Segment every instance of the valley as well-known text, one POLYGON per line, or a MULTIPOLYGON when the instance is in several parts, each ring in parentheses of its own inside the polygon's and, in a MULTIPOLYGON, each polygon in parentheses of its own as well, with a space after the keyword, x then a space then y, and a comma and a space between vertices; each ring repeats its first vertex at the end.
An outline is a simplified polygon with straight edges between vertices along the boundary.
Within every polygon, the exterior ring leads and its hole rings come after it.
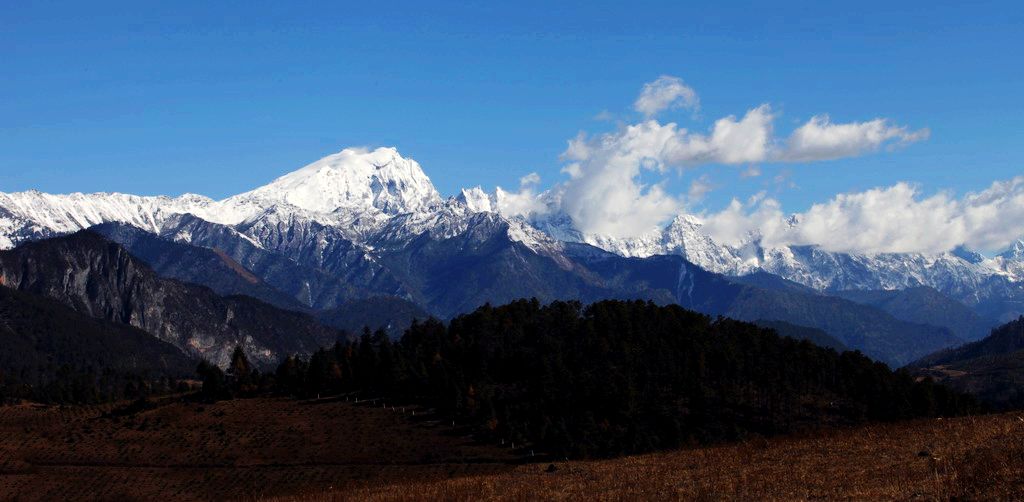
POLYGON ((0 17, 0 376, 0 502, 625 501, 1024 501, 1024 115, 1024 66, 1012 55, 1024 47, 1020 2, 841 3, 523 2, 100 2, 7 2, 0 17))

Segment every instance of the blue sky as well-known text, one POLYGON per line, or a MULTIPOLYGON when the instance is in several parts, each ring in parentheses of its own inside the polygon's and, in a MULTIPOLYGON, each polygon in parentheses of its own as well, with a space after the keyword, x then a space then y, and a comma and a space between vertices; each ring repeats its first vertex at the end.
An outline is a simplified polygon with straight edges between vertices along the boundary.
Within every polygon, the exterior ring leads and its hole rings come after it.
POLYGON ((444 195, 470 185, 516 189, 520 176, 537 171, 544 186, 563 180, 561 154, 581 130, 597 135, 643 119, 631 106, 644 84, 662 75, 679 76, 700 95, 700 113, 675 109, 658 117, 705 133, 717 119, 769 103, 776 114, 775 132, 782 137, 815 115, 826 113, 836 122, 860 122, 882 117, 912 129, 929 128, 931 138, 901 148, 839 160, 800 164, 760 163, 761 177, 740 178, 745 166, 704 165, 665 177, 666 189, 684 193, 692 180, 704 174, 714 188, 695 209, 721 210, 731 199, 767 190, 792 212, 839 194, 910 180, 928 194, 946 188, 962 194, 1020 174, 1024 143, 1024 9, 1019 2, 886 2, 801 5, 797 3, 689 5, 679 2, 582 3, 557 7, 544 3, 437 5, 425 2, 338 4, 230 2, 122 3, 5 2, 0 20, 0 191, 117 191, 146 194, 194 192, 221 197, 247 190, 348 145, 393 146, 419 161, 444 195), (593 119, 602 110, 614 117, 610 122, 593 119), (793 183, 775 183, 780 173, 793 183))

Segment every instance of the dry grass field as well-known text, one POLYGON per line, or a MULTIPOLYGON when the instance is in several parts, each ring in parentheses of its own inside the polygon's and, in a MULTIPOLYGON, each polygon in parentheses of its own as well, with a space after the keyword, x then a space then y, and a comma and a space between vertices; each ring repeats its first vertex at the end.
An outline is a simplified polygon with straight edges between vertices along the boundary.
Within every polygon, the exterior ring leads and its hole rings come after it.
POLYGON ((26 406, 0 408, 0 500, 315 500, 768 500, 850 499, 855 500, 1024 499, 1024 414, 1013 413, 971 418, 907 422, 600 461, 583 461, 523 464, 506 448, 475 444, 459 431, 402 410, 334 401, 304 402, 282 399, 247 399, 200 406, 171 400, 155 408, 124 416, 110 415, 115 406, 69 408, 26 406))
POLYGON ((318 491, 341 490, 411 480, 438 479, 467 474, 485 474, 507 469, 515 457, 508 450, 476 444, 445 425, 410 416, 412 411, 338 401, 304 402, 285 399, 246 399, 207 404, 174 402, 124 417, 105 416, 114 406, 68 408, 33 406, 0 407, 0 500, 226 500, 252 500, 314 489, 318 491))
POLYGON ((276 502, 369 500, 388 501, 425 500, 477 501, 482 500, 709 500, 1024 500, 1024 416, 1016 413, 970 418, 920 421, 827 432, 805 436, 752 441, 738 444, 598 461, 555 462, 553 473, 548 464, 524 464, 505 472, 417 482, 406 482, 360 488, 346 493, 307 492, 300 496, 280 498, 276 502))

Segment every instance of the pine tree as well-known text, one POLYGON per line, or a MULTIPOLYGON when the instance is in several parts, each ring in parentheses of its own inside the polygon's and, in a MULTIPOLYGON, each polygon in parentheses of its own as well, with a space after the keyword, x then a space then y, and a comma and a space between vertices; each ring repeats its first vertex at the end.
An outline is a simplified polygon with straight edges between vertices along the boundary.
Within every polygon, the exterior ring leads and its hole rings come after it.
POLYGON ((232 354, 230 363, 227 371, 227 375, 234 391, 241 395, 248 395, 254 392, 256 387, 252 367, 246 356, 242 347, 238 344, 232 354))
POLYGON ((197 367, 197 373, 202 381, 202 385, 201 396, 206 400, 213 401, 230 397, 230 390, 226 384, 224 372, 217 366, 212 364, 205 360, 202 360, 197 367))

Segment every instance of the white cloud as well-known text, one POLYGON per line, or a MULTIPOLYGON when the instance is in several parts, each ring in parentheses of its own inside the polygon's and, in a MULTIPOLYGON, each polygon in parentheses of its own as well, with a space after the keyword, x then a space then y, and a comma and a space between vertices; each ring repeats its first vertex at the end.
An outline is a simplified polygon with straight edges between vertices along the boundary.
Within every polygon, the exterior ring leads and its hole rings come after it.
MULTIPOLYGON (((769 105, 763 104, 756 108, 749 110, 742 120, 737 121, 734 116, 729 116, 716 121, 709 142, 709 156, 692 159, 705 162, 729 164, 737 164, 762 161, 766 159, 769 152, 772 129, 772 122, 774 118, 769 105)), ((701 142, 701 137, 694 137, 695 142, 701 142)))
POLYGON ((540 178, 539 174, 535 172, 532 172, 520 178, 520 186, 537 186, 540 182, 540 178))
POLYGON ((750 200, 745 204, 735 200, 724 211, 706 217, 706 231, 715 239, 725 243, 738 244, 752 232, 760 234, 766 246, 791 245, 816 245, 828 251, 864 253, 907 252, 937 253, 950 250, 963 244, 975 249, 995 250, 1006 246, 1024 234, 1024 175, 1007 181, 996 182, 982 192, 970 193, 959 199, 946 191, 924 198, 916 186, 906 183, 854 193, 841 194, 824 203, 815 204, 808 211, 786 218, 777 200, 771 199, 750 200))
POLYGON ((745 205, 736 199, 732 200, 728 207, 720 212, 705 217, 702 229, 716 241, 727 244, 738 245, 748 240, 752 234, 765 235, 775 235, 780 231, 774 227, 785 223, 778 201, 765 197, 763 192, 750 198, 745 205))
POLYGON ((549 208, 544 201, 542 194, 537 193, 536 188, 540 181, 540 176, 534 172, 520 178, 520 189, 516 192, 511 192, 504 190, 500 186, 496 188, 492 205, 494 210, 504 215, 511 216, 521 216, 542 215, 547 213, 549 208))
POLYGON ((857 156, 877 151, 884 145, 895 146, 903 145, 927 139, 931 132, 926 128, 911 132, 906 127, 893 125, 886 119, 875 119, 871 121, 833 124, 827 114, 814 117, 793 132, 786 142, 785 149, 780 152, 778 160, 794 162, 806 162, 828 160, 857 156))
POLYGON ((1024 176, 1018 176, 1010 180, 994 182, 989 188, 981 192, 968 194, 962 201, 964 226, 969 233, 964 242, 974 249, 991 250, 999 250, 1009 245, 1024 235, 1024 176))
MULTIPOLYGON (((562 158, 570 162, 562 169, 570 178, 560 186, 562 209, 571 217, 577 228, 585 233, 619 237, 630 237, 647 232, 675 214, 681 206, 681 198, 666 193, 659 182, 666 173, 704 164, 742 165, 782 160, 805 162, 857 155, 875 150, 888 143, 906 143, 919 140, 928 134, 925 130, 910 133, 906 128, 893 126, 881 119, 863 123, 831 124, 826 117, 816 117, 798 129, 782 148, 773 138, 774 115, 769 105, 763 104, 750 110, 741 118, 729 116, 716 120, 708 134, 694 133, 673 123, 662 124, 654 120, 649 120, 591 138, 582 133, 569 142, 562 158), (644 183, 639 180, 644 172, 654 175, 656 181, 644 183)), ((698 181, 690 187, 689 200, 700 200, 709 188, 698 181)), ((796 187, 786 171, 774 177, 776 186, 796 187)), ((878 248, 865 243, 873 237, 865 234, 860 241, 841 244, 854 248, 878 248)), ((752 166, 740 176, 753 176, 761 173, 758 167, 752 166)), ((836 203, 857 205, 840 196, 836 203)), ((910 246, 897 239, 890 246, 910 246)), ((858 221, 866 221, 867 213, 858 216, 858 221)), ((764 213, 759 209, 756 216, 765 217, 764 213)), ((721 228, 731 227, 722 221, 721 228)), ((722 231, 732 237, 733 231, 722 231)))
MULTIPOLYGON (((621 126, 614 131, 590 137, 582 132, 569 142, 561 158, 565 161, 561 171, 569 178, 543 194, 535 193, 536 177, 524 177, 519 192, 497 191, 499 211, 508 214, 543 214, 547 212, 564 212, 581 233, 624 239, 648 233, 679 213, 687 201, 699 201, 712 188, 706 179, 692 180, 687 194, 669 194, 664 189, 666 176, 692 167, 709 164, 746 165, 741 177, 760 176, 760 163, 809 162, 861 155, 889 147, 920 141, 928 137, 928 129, 913 131, 883 119, 860 122, 833 124, 826 115, 815 116, 782 141, 773 135, 776 115, 768 103, 748 110, 742 117, 731 115, 716 120, 707 132, 694 132, 671 122, 663 124, 649 117, 669 108, 698 109, 698 95, 678 77, 664 76, 645 84, 633 107, 649 118, 639 123, 621 126)), ((731 240, 757 228, 769 239, 805 241, 812 236, 790 235, 777 202, 762 198, 754 202, 738 203, 713 218, 708 227, 731 240)), ((853 209, 881 197, 879 204, 898 205, 901 196, 905 207, 918 207, 906 201, 908 186, 902 192, 866 194, 859 198, 839 196, 832 202, 841 207, 831 211, 828 205, 813 210, 814 221, 805 228, 838 231, 840 225, 865 223, 875 218, 881 223, 899 222, 899 218, 876 218, 868 208, 858 214, 853 209)), ((863 249, 879 249, 878 235, 870 234, 852 237, 838 246, 863 249)), ((796 186, 785 172, 775 177, 776 189, 796 186)), ((896 240, 892 246, 911 246, 914 239, 896 240)), ((932 242, 929 247, 940 247, 946 244, 932 242)))
POLYGON ((705 174, 692 181, 687 194, 687 202, 691 204, 703 200, 707 193, 711 192, 714 188, 709 176, 705 174))
MULTIPOLYGON (((616 131, 591 138, 582 133, 570 141, 562 158, 570 162, 561 170, 571 177, 559 187, 561 207, 572 219, 577 228, 585 233, 619 237, 631 237, 648 232, 679 211, 682 206, 681 199, 665 192, 660 183, 643 183, 640 178, 644 172, 660 177, 671 170, 707 163, 739 164, 763 160, 768 155, 772 113, 766 104, 747 112, 741 120, 731 116, 716 121, 709 134, 692 133, 674 123, 662 124, 652 120, 624 127, 616 131)), ((693 195, 703 195, 699 186, 693 195)))
POLYGON ((559 187, 561 207, 572 219, 577 228, 585 233, 625 237, 635 236, 652 230, 668 217, 678 212, 682 206, 678 199, 666 193, 659 184, 647 185, 640 180, 642 172, 665 173, 670 150, 676 148, 679 132, 674 124, 663 126, 654 121, 649 121, 591 139, 581 134, 571 141, 562 157, 569 162, 562 170, 571 177, 559 187))
POLYGON ((654 81, 644 84, 640 94, 634 104, 634 109, 649 118, 669 108, 680 108, 693 111, 699 110, 699 99, 695 91, 684 83, 680 78, 664 75, 654 81))
POLYGON ((748 178, 757 177, 762 174, 760 167, 756 165, 750 165, 740 173, 740 178, 748 178))

